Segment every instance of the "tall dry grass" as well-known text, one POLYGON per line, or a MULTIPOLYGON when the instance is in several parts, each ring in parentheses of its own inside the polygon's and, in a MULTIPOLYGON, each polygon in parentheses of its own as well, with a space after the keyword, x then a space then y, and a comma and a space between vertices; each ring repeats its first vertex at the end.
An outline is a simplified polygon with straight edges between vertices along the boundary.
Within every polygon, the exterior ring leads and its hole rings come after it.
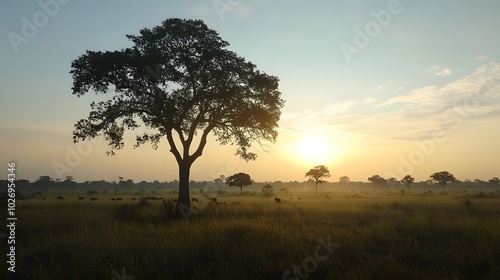
MULTIPOLYGON (((18 259, 16 277, 20 279, 113 279, 112 270, 121 272, 122 268, 136 279, 281 279, 284 272, 302 264, 304 259, 313 256, 319 238, 341 244, 325 261, 318 262, 318 268, 311 272, 308 279, 500 279, 500 215, 499 198, 472 198, 470 207, 466 206, 461 193, 423 195, 422 193, 399 195, 383 193, 356 192, 342 193, 328 193, 319 198, 303 193, 288 193, 281 203, 275 203, 273 197, 264 197, 257 193, 241 196, 229 194, 218 198, 228 204, 209 205, 203 200, 194 204, 199 213, 190 217, 189 222, 172 220, 173 203, 157 201, 143 204, 127 199, 123 202, 95 201, 19 201, 18 206, 17 249, 18 259)), ((1 267, 4 272, 7 266, 4 262, 1 267)))

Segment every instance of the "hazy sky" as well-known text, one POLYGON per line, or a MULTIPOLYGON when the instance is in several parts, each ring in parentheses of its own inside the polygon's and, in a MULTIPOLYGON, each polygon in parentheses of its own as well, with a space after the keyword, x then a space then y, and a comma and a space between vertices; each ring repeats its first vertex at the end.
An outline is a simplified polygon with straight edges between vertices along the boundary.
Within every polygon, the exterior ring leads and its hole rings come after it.
MULTIPOLYGON (((43 0, 38 1, 3 1, 0 10, 0 143, 0 162, 17 161, 17 177, 33 180, 44 174, 54 178, 72 175, 77 181, 94 180, 117 180, 119 176, 135 180, 177 180, 177 166, 165 140, 156 152, 149 145, 133 150, 134 134, 128 133, 126 147, 113 157, 106 156, 107 144, 103 141, 72 144, 73 124, 88 115, 90 102, 98 97, 89 94, 80 99, 71 94, 72 78, 69 73, 71 62, 87 50, 114 50, 131 46, 124 34, 138 34, 140 29, 153 27, 170 17, 201 19, 231 44, 229 48, 257 65, 260 70, 280 78, 280 89, 286 102, 282 116, 277 143, 269 147, 267 153, 256 147, 259 157, 255 162, 247 163, 234 156, 235 147, 218 145, 213 139, 209 142, 202 157, 194 163, 190 177, 195 180, 209 180, 241 171, 248 173, 257 181, 303 181, 305 172, 315 164, 327 165, 332 173, 331 181, 337 181, 340 176, 347 176, 356 181, 365 181, 372 175, 401 178, 409 173, 418 180, 427 180, 432 173, 447 170, 460 179, 488 179, 500 176, 500 16, 500 2, 496 0, 472 1, 461 0, 435 1, 404 0, 398 1, 305 1, 219 0, 215 1, 43 0)), ((7 178, 7 166, 0 178, 7 178)))

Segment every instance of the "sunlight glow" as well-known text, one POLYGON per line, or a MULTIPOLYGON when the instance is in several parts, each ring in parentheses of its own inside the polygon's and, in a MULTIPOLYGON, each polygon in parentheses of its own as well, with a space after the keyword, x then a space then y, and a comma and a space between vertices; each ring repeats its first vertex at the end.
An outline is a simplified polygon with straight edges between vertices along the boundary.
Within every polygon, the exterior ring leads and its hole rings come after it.
POLYGON ((319 137, 311 136, 300 140, 297 144, 297 156, 299 160, 305 163, 310 164, 320 164, 327 161, 331 155, 331 149, 324 139, 319 137))

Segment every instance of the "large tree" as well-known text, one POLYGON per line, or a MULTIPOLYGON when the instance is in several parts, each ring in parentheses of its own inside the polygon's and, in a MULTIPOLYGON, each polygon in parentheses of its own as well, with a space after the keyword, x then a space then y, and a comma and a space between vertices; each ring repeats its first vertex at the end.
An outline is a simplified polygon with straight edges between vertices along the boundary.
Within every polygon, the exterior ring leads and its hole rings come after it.
POLYGON ((238 146, 236 154, 248 161, 256 159, 256 154, 249 151, 253 142, 276 142, 278 122, 284 102, 278 88, 279 80, 258 70, 255 65, 227 49, 229 43, 221 39, 217 32, 208 28, 201 20, 174 19, 166 19, 162 24, 151 29, 142 29, 139 35, 126 35, 134 46, 116 51, 88 51, 72 62, 73 93, 79 97, 93 90, 97 94, 109 94, 108 101, 92 102, 89 117, 76 122, 73 138, 77 142, 103 135, 110 145, 109 155, 124 147, 123 137, 125 130, 146 127, 148 132, 136 136, 136 146, 150 142, 156 150, 161 139, 166 138, 179 167, 179 191, 175 217, 181 217, 190 212, 189 181, 190 169, 194 161, 201 156, 211 133, 220 144, 229 144, 238 146))
POLYGON ((316 196, 317 194, 317 189, 318 183, 322 183, 323 181, 320 179, 326 178, 331 176, 330 173, 330 172, 327 167, 323 165, 318 165, 320 166, 316 166, 309 170, 305 175, 307 177, 308 177, 314 181, 316 189, 316 196))
POLYGON ((449 183, 456 181, 456 179, 453 174, 450 173, 446 171, 440 171, 442 172, 438 172, 431 175, 430 178, 437 183, 442 185, 443 191, 446 184, 449 183))

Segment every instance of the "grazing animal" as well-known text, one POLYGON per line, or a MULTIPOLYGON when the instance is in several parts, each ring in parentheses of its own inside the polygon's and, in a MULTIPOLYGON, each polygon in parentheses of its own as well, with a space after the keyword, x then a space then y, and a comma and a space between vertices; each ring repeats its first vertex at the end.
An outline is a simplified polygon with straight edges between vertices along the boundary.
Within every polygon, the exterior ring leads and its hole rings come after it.
POLYGON ((213 202, 217 202, 217 198, 211 198, 212 203, 213 202))
POLYGON ((124 199, 121 198, 116 198, 116 200, 120 201, 124 199))
POLYGON ((281 198, 277 197, 275 197, 275 202, 277 203, 281 203, 281 198))
POLYGON ((46 200, 45 196, 44 198, 43 196, 43 200, 46 200))
POLYGON ((115 198, 111 198, 112 201, 117 200, 115 198))
POLYGON ((196 198, 192 198, 192 202, 198 202, 198 199, 196 198))
POLYGON ((134 197, 132 198, 130 199, 132 200, 136 200, 136 198, 134 197))
POLYGON ((84 200, 84 197, 79 197, 79 200, 84 200))
POLYGON ((94 200, 97 201, 98 199, 94 197, 93 197, 91 198, 90 199, 90 200, 94 200))
POLYGON ((58 196, 57 199, 62 200, 64 200, 64 197, 60 196, 58 196))

